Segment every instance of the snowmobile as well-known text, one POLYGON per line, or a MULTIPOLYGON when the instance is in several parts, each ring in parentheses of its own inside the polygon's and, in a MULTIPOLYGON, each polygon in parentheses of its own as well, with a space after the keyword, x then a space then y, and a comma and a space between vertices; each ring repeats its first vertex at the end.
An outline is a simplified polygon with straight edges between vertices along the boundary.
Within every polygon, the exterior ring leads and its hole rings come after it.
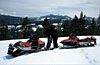
POLYGON ((73 36, 71 37, 70 37, 67 39, 61 41, 60 43, 64 44, 63 45, 63 47, 85 47, 92 46, 96 45, 96 38, 92 37, 93 36, 82 39, 80 39, 76 36, 73 36))
POLYGON ((15 57, 28 53, 33 53, 33 52, 41 50, 43 47, 44 49, 45 43, 46 42, 42 42, 44 41, 37 39, 39 40, 32 40, 32 42, 25 42, 19 41, 14 44, 9 44, 9 46, 7 54, 11 55, 15 57))

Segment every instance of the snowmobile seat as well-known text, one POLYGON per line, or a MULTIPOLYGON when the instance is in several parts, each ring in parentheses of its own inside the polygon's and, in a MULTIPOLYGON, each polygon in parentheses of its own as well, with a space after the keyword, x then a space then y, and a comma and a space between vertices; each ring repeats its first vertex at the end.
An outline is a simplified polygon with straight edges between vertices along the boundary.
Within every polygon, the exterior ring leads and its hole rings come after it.
POLYGON ((14 46, 16 47, 21 45, 19 43, 23 42, 21 41, 19 41, 17 42, 16 42, 14 46))
POLYGON ((67 41, 63 42, 64 44, 63 45, 73 46, 77 45, 77 41, 75 40, 73 41, 67 41))
POLYGON ((89 37, 83 39, 79 39, 79 42, 86 42, 88 38, 89 37))

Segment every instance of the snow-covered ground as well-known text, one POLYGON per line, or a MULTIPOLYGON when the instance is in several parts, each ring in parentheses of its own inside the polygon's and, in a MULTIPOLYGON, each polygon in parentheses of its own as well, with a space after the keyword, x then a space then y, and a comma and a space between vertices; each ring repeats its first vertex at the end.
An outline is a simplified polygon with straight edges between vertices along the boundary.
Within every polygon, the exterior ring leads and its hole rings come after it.
MULTIPOLYGON (((83 65, 99 65, 100 63, 100 36, 95 36, 97 39, 97 45, 94 47, 86 47, 88 48, 84 47, 82 48, 66 49, 59 49, 59 48, 52 50, 47 51, 43 51, 35 53, 28 54, 24 55, 14 58, 8 55, 7 54, 8 47, 9 43, 14 43, 18 41, 27 41, 27 39, 23 39, 13 40, 0 41, 0 65, 19 65, 28 64, 26 65, 31 64, 41 64, 39 65, 44 64, 65 64, 70 65, 68 64, 76 65, 74 64, 83 65)), ((59 37, 58 40, 58 44, 61 45, 63 45, 59 43, 60 41, 65 39, 68 37, 59 37)), ((47 38, 39 38, 44 41, 45 41, 46 44, 47 42, 47 38)), ((82 38, 88 37, 86 36, 79 36, 80 40, 82 38)), ((53 46, 52 44, 51 48, 53 46)))

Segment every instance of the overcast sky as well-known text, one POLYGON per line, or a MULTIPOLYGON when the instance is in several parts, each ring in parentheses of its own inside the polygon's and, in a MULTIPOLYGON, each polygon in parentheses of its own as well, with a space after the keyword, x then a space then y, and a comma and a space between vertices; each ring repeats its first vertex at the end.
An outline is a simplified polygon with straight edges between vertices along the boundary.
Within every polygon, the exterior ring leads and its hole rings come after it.
POLYGON ((35 17, 45 15, 52 14, 67 15, 71 17, 74 17, 74 15, 78 15, 79 17, 80 12, 83 11, 85 15, 86 14, 88 16, 94 17, 98 17, 100 13, 100 0, 0 0, 0 14, 3 14, 16 16, 26 17, 24 16, 35 17))

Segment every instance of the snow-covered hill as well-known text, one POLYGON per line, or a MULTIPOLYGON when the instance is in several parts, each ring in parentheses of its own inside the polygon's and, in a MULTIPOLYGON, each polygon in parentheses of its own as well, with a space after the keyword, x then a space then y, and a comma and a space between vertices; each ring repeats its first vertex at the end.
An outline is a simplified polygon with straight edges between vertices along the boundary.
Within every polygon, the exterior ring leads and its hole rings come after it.
MULTIPOLYGON (((19 65, 28 64, 26 65, 31 64, 73 64, 84 65, 82 64, 87 65, 85 64, 92 65, 99 65, 100 63, 100 36, 95 36, 97 39, 97 45, 94 47, 89 47, 85 48, 87 47, 82 48, 66 49, 59 49, 59 48, 52 50, 47 51, 43 51, 35 53, 28 54, 24 55, 14 58, 8 55, 7 54, 8 47, 9 43, 14 43, 18 41, 27 41, 27 39, 23 39, 13 40, 0 41, 0 65, 17 65, 17 64, 19 65)), ((66 37, 59 37, 58 40, 58 44, 61 45, 59 42, 62 40, 68 38, 66 37)), ((39 38, 42 40, 46 42, 47 44, 47 38, 39 38)), ((88 37, 86 36, 79 36, 80 40, 82 38, 88 37)), ((51 48, 53 46, 52 44, 51 48)))
POLYGON ((46 17, 51 20, 56 20, 57 19, 64 20, 68 19, 66 20, 72 20, 72 18, 66 15, 67 16, 59 15, 49 14, 51 15, 47 15, 39 17, 40 20, 44 20, 46 17))

